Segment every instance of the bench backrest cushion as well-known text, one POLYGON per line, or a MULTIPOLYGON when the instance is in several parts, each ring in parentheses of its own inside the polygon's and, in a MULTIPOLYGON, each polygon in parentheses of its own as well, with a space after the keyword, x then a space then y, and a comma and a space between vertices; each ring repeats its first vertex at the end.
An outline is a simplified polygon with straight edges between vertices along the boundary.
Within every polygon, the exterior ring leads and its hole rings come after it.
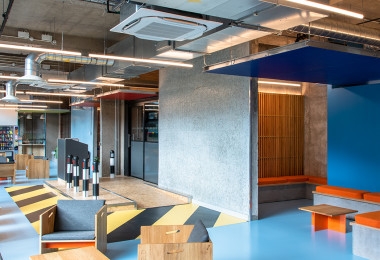
POLYGON ((326 185, 321 185, 323 186, 318 186, 316 187, 316 191, 322 193, 334 195, 344 197, 358 199, 363 199, 363 195, 366 193, 370 193, 367 191, 359 190, 341 187, 326 185))
POLYGON ((57 200, 57 210, 56 214, 54 231, 95 231, 95 216, 98 211, 104 206, 105 202, 104 200, 57 200))
POLYGON ((208 232, 206 228, 201 220, 198 220, 195 224, 193 229, 189 237, 187 242, 190 243, 198 243, 209 242, 209 237, 208 232))
POLYGON ((376 202, 380 203, 380 193, 367 193, 363 195, 364 200, 373 201, 371 202, 376 202))

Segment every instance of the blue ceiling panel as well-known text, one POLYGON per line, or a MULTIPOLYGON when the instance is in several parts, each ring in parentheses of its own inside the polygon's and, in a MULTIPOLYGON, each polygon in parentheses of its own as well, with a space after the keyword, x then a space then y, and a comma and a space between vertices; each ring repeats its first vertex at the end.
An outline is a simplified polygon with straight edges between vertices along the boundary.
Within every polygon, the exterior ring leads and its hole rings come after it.
POLYGON ((258 53, 250 56, 205 67, 206 72, 221 74, 264 78, 293 81, 329 84, 340 86, 347 86, 368 84, 380 80, 380 54, 376 52, 328 43, 318 42, 308 40, 258 53))

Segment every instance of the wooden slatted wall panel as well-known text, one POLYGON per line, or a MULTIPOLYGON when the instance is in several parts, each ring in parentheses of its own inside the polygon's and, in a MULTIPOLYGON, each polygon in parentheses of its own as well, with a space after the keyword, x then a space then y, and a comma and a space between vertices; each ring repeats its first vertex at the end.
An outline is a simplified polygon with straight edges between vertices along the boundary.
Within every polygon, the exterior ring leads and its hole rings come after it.
POLYGON ((302 95, 292 95, 265 93, 259 93, 259 178, 288 176, 303 175, 303 156, 304 134, 304 100, 302 95))

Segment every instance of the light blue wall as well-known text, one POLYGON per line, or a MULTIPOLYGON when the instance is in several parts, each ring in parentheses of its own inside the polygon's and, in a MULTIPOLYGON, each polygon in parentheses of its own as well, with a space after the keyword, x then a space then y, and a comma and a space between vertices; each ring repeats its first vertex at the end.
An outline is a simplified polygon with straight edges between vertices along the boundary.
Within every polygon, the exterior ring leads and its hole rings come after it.
POLYGON ((88 148, 91 154, 91 165, 94 158, 93 155, 96 148, 96 140, 94 143, 94 137, 96 137, 96 124, 94 126, 94 121, 96 122, 96 118, 94 119, 94 108, 87 108, 83 110, 71 110, 71 138, 78 138, 80 142, 88 144, 88 148))
POLYGON ((328 184, 331 185, 357 189, 366 190, 373 192, 380 192, 380 88, 380 84, 342 88, 328 88, 328 184))

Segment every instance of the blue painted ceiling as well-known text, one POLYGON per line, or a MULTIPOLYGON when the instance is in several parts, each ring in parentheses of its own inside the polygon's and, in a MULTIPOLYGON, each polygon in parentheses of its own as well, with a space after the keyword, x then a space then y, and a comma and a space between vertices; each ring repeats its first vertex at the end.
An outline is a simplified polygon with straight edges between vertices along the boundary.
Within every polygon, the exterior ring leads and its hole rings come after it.
POLYGON ((233 65, 230 62, 204 68, 206 72, 231 75, 254 77, 293 81, 329 84, 340 86, 361 85, 367 84, 372 81, 380 80, 380 59, 378 54, 370 55, 365 51, 366 55, 360 55, 362 50, 350 48, 343 46, 336 47, 331 44, 313 44, 308 41, 303 44, 294 44, 295 48, 287 46, 281 47, 268 51, 268 54, 255 54, 245 58, 235 60, 233 65), (334 48, 326 48, 326 46, 334 48))

